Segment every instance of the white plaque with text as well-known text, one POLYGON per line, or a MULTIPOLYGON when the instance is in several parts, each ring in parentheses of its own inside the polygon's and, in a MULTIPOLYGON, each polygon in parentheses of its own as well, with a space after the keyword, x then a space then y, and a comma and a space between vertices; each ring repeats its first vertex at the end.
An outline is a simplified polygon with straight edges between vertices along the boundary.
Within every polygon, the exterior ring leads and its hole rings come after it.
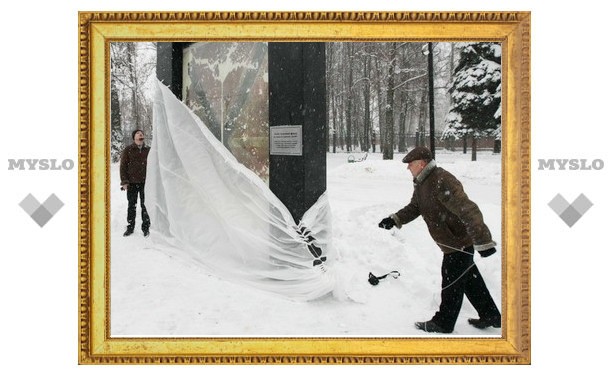
POLYGON ((302 125, 285 125, 281 126, 270 126, 270 155, 279 155, 302 156, 302 125))

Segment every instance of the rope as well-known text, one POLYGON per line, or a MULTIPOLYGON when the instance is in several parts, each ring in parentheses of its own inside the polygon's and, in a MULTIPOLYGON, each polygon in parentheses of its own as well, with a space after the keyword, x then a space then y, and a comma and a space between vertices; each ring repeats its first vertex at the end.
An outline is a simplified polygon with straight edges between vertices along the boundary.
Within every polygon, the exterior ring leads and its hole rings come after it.
POLYGON ((474 255, 474 252, 469 252, 462 249, 458 249, 454 247, 446 245, 445 244, 436 242, 438 245, 449 248, 455 251, 464 253, 470 255, 474 255))
MULTIPOLYGON (((463 273, 452 282, 446 286, 441 289, 442 291, 448 288, 453 285, 467 273, 475 264, 475 262, 473 262, 463 273)), ((464 253, 472 256, 476 253, 474 252, 469 252, 462 249, 461 250, 444 244, 436 242, 438 245, 449 248, 455 251, 464 253)))
POLYGON ((446 286, 441 289, 442 291, 448 288, 454 284, 466 274, 475 264, 475 262, 474 262, 457 278, 451 283, 450 284, 446 286))

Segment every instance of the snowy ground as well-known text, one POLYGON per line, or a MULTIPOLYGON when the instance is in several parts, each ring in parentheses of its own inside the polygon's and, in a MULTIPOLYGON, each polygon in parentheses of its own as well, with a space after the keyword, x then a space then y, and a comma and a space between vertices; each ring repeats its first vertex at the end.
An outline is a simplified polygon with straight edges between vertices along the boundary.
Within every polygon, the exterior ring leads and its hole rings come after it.
MULTIPOLYGON (((347 163, 347 153, 327 154, 327 185, 332 213, 333 241, 338 255, 333 267, 338 280, 338 296, 329 296, 308 302, 298 302, 217 277, 157 246, 149 238, 145 239, 138 229, 132 237, 124 238, 127 201, 124 192, 119 191, 117 164, 111 167, 111 332, 114 336, 200 336, 251 337, 255 336, 436 337, 415 329, 414 322, 429 320, 439 306, 441 252, 431 239, 421 218, 398 230, 387 231, 377 227, 378 221, 408 204, 412 191, 412 179, 399 153, 393 161, 383 161, 381 154, 372 154, 363 162, 347 163), (398 279, 388 278, 373 287, 367 281, 369 272, 379 275, 398 270, 402 274, 398 279)), ((501 311, 501 156, 480 151, 477 162, 471 162, 469 153, 437 151, 437 164, 456 175, 462 182, 467 193, 479 206, 495 240, 500 244, 496 254, 485 259, 475 256, 475 261, 501 311)), ((478 317, 466 299, 452 336, 500 337, 500 329, 477 330, 467 323, 468 317, 478 317)), ((357 159, 364 154, 354 153, 357 159)), ((137 227, 141 224, 138 214, 137 227)))

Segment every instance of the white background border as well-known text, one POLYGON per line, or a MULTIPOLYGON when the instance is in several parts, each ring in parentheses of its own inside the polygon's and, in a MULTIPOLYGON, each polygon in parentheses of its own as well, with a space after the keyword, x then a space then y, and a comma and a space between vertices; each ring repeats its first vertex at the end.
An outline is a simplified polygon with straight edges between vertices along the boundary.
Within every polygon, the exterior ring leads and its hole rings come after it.
POLYGON ((77 377, 86 374, 90 377, 147 375, 151 377, 174 375, 200 377, 204 374, 309 375, 313 374, 359 376, 390 374, 450 374, 454 376, 539 377, 549 374, 581 375, 590 371, 607 371, 608 348, 604 347, 612 337, 606 312, 611 261, 611 248, 603 236, 609 233, 609 221, 603 222, 610 207, 610 195, 606 183, 610 181, 610 121, 607 116, 612 77, 609 73, 609 61, 604 54, 608 49, 610 17, 604 2, 589 0, 573 3, 505 1, 501 4, 488 1, 349 1, 311 0, 302 4, 264 0, 253 2, 187 1, 82 0, 66 2, 7 1, 3 6, 1 71, 3 77, 1 154, 5 167, 0 169, 2 237, 0 244, 0 314, 3 374, 26 376, 37 374, 77 377), (532 365, 525 367, 498 366, 192 366, 78 366, 78 234, 78 173, 76 168, 69 171, 8 171, 8 159, 26 158, 73 159, 78 167, 78 10, 86 11, 155 10, 226 10, 318 10, 322 11, 357 10, 465 11, 478 10, 532 11, 531 79, 532 83, 532 365), (573 228, 568 228, 546 204, 558 193, 571 200, 583 192, 595 205, 573 228), (17 204, 30 192, 41 201, 54 192, 66 204, 43 229, 34 223, 17 204), (606 165, 601 171, 537 171, 537 160, 551 158, 603 159, 606 165))

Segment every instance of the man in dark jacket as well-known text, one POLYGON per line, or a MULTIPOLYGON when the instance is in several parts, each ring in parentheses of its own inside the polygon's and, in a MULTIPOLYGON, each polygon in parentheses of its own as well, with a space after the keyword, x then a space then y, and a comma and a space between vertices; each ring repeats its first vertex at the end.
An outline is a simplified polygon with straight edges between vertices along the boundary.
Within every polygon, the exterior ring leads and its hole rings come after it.
POLYGON ((483 257, 487 257, 496 252, 495 245, 488 228, 484 223, 482 214, 477 205, 469 199, 457 178, 447 171, 437 166, 432 157, 430 150, 424 147, 417 147, 406 155, 402 161, 408 163, 408 167, 414 178, 414 192, 410 203, 404 208, 384 219, 379 223, 379 227, 387 229, 394 227, 400 228, 418 217, 422 216, 432 237, 444 254, 442 265, 442 288, 440 308, 430 321, 414 323, 416 327, 426 332, 452 333, 461 308, 464 294, 478 312, 479 319, 468 319, 469 323, 477 328, 501 327, 501 315, 489 292, 483 279, 473 260, 474 249, 483 257))
POLYGON ((144 134, 142 130, 136 130, 132 132, 132 138, 134 142, 123 150, 121 155, 120 164, 121 190, 127 190, 128 207, 127 218, 128 226, 123 236, 128 236, 134 233, 136 213, 136 208, 138 197, 140 197, 142 230, 145 237, 149 235, 150 219, 145 206, 145 196, 144 192, 146 176, 147 159, 150 148, 144 144, 144 134))

